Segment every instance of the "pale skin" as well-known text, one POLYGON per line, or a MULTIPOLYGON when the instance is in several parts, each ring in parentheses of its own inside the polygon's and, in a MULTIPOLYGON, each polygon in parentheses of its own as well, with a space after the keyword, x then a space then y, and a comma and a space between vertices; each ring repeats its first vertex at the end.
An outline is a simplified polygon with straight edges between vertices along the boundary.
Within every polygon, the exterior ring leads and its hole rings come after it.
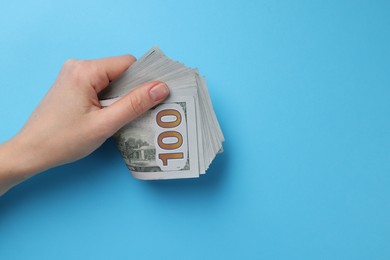
POLYGON ((130 55, 119 56, 92 60, 70 60, 65 62, 54 84, 42 100, 18 134, 6 142, 0 145, 0 196, 17 184, 47 169, 78 160, 90 154, 100 146, 111 136, 122 127, 165 99, 169 94, 169 88, 162 82, 150 82, 138 87, 120 99, 109 107, 102 109, 98 100, 98 93, 106 87, 109 83, 120 75, 135 62, 135 58, 130 55))

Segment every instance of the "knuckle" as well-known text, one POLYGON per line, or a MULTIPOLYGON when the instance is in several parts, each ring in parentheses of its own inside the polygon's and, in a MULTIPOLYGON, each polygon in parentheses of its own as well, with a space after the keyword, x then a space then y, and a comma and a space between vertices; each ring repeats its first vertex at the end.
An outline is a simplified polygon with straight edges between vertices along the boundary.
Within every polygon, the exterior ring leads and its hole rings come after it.
POLYGON ((63 67, 67 72, 67 76, 73 83, 77 84, 83 82, 83 81, 88 74, 89 69, 89 65, 87 61, 84 60, 70 59, 65 62, 63 67))
POLYGON ((63 67, 68 68, 73 67, 75 63, 77 63, 78 60, 76 59, 68 59, 68 60, 64 62, 63 67))
POLYGON ((75 71, 76 70, 84 70, 88 69, 89 66, 88 61, 84 60, 77 60, 74 64, 75 71))
POLYGON ((133 93, 129 95, 130 105, 130 107, 132 111, 137 117, 143 114, 145 109, 143 104, 141 95, 140 95, 136 93, 133 93))

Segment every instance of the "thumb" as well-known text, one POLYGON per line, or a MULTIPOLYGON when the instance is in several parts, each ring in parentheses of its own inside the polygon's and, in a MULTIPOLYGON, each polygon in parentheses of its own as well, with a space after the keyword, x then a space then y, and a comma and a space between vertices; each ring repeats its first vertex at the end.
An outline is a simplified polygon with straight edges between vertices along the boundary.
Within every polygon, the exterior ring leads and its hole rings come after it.
POLYGON ((114 103, 110 106, 99 111, 100 113, 100 118, 106 126, 111 135, 118 131, 121 128, 128 123, 141 115, 164 100, 169 94, 169 89, 165 83, 157 81, 153 81, 144 84, 134 89, 126 95, 114 103))

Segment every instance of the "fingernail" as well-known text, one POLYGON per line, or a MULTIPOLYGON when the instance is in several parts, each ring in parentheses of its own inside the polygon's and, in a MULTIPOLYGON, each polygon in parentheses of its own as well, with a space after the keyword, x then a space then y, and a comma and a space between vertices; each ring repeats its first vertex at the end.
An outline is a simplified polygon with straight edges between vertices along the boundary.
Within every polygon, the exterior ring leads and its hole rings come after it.
POLYGON ((153 101, 157 101, 161 100, 166 97, 169 93, 169 90, 166 84, 164 83, 159 83, 150 89, 149 94, 151 98, 153 101))

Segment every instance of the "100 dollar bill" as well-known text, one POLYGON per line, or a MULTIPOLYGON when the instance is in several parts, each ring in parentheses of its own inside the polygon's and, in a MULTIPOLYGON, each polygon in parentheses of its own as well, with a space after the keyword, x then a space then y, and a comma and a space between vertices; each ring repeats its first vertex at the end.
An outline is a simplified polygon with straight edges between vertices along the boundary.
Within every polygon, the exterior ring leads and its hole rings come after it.
POLYGON ((163 103, 155 107, 137 119, 128 124, 115 134, 115 138, 124 161, 134 177, 145 180, 156 179, 190 178, 199 176, 198 144, 194 97, 190 96, 172 97, 168 99, 163 103))

